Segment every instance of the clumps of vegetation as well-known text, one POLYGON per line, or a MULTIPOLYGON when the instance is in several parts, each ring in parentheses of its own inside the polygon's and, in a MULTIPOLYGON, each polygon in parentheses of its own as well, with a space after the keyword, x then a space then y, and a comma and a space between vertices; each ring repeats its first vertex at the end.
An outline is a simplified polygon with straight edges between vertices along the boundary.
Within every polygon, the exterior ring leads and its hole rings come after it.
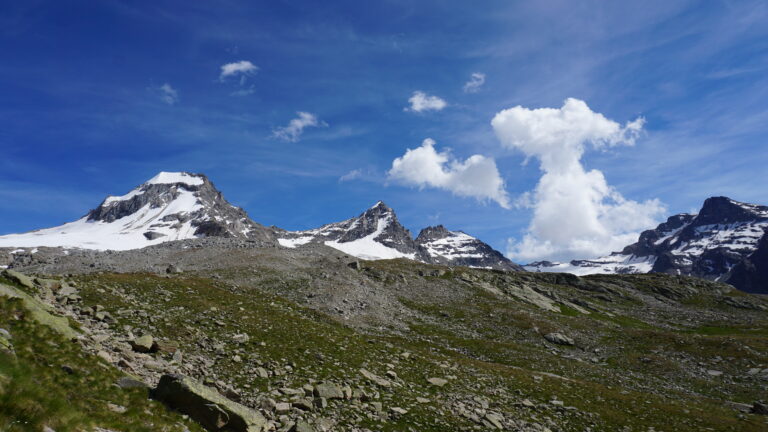
POLYGON ((147 389, 122 389, 114 384, 123 374, 96 357, 85 353, 77 342, 66 340, 52 330, 29 319, 27 311, 20 300, 0 297, 0 327, 10 332, 14 355, 0 352, 0 430, 10 432, 42 431, 45 426, 57 431, 91 430, 95 427, 127 431, 202 431, 197 425, 168 410, 159 403, 149 400, 147 389))

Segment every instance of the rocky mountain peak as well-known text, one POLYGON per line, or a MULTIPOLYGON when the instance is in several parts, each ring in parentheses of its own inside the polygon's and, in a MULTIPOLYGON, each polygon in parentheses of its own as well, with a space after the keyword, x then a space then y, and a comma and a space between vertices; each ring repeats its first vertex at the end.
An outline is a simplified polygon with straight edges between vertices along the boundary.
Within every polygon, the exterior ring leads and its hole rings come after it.
POLYGON ((450 231, 442 225, 438 225, 436 226, 432 226, 422 229, 416 239, 416 241, 420 243, 425 242, 431 240, 436 240, 447 237, 451 235, 451 231, 450 231))
POLYGON ((738 202, 727 197, 720 196, 706 199, 695 221, 695 225, 728 224, 732 223, 750 221, 757 219, 768 218, 768 207, 738 202))

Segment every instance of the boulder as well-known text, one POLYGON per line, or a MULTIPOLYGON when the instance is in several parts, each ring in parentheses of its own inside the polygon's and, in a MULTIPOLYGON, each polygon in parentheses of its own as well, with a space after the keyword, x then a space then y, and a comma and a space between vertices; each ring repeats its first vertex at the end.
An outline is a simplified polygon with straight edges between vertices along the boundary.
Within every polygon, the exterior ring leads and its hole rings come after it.
POLYGON ((433 378, 428 378, 427 380, 430 384, 438 387, 442 387, 446 385, 448 382, 447 380, 442 378, 432 377, 433 378))
POLYGON ((131 343, 133 350, 138 352, 145 353, 156 352, 158 349, 158 344, 154 340, 152 336, 148 334, 144 335, 134 339, 131 343))
POLYGON ((314 396, 320 398, 324 398, 329 400, 338 399, 344 399, 344 395, 341 388, 337 385, 333 383, 321 383, 316 385, 315 386, 313 392, 314 396))
POLYGON ((391 387, 391 382, 378 376, 378 375, 371 373, 371 372, 361 368, 359 371, 366 379, 375 383, 380 386, 385 387, 391 387))
POLYGON ((203 426, 206 430, 213 431, 242 432, 260 432, 268 430, 269 424, 260 413, 230 400, 226 398, 213 389, 205 386, 191 378, 182 375, 174 374, 162 376, 158 385, 154 392, 154 398, 166 404, 171 408, 189 416, 203 426))
POLYGON ((544 338, 548 341, 555 344, 562 345, 571 346, 575 345, 575 341, 571 338, 561 333, 555 332, 544 335, 544 338))
POLYGON ((314 432, 314 429, 310 424, 303 420, 298 420, 290 430, 292 432, 314 432))

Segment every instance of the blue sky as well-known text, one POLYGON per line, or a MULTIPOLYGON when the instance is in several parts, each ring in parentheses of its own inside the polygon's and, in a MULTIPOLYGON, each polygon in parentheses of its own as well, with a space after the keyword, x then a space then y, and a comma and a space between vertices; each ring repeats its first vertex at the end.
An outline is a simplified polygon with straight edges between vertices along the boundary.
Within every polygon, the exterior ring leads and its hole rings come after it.
MULTIPOLYGON (((490 122, 500 111, 518 106, 528 109, 562 107, 568 97, 586 102, 591 110, 621 125, 641 117, 646 121, 633 145, 588 147, 579 161, 586 171, 597 170, 626 201, 644 203, 655 199, 665 212, 654 217, 698 209, 706 196, 723 195, 749 202, 768 204, 765 175, 768 164, 768 5, 762 1, 656 1, 638 2, 570 1, 431 1, 329 2, 291 1, 149 2, 108 0, 98 2, 0 1, 0 218, 0 235, 51 226, 78 218, 109 194, 121 195, 162 170, 206 173, 231 202, 246 209, 255 221, 288 229, 305 229, 356 215, 380 199, 389 204, 412 232, 438 223, 476 235, 503 252, 530 233, 536 205, 518 206, 524 193, 536 190, 543 173, 536 157, 500 142, 490 122), (394 161, 428 138, 435 140, 435 149, 461 162, 476 154, 494 162, 511 204, 508 210, 492 200, 456 195, 456 189, 404 182, 387 175, 394 161), (313 114, 316 123, 294 137, 277 133, 301 112, 313 114), (418 91, 446 102, 443 109, 409 110, 411 97, 418 91), (252 66, 222 77, 222 65, 248 61, 252 66), (471 92, 463 89, 474 73, 483 73, 484 83, 471 92)), ((547 257, 568 259, 573 250, 554 248, 547 257)))

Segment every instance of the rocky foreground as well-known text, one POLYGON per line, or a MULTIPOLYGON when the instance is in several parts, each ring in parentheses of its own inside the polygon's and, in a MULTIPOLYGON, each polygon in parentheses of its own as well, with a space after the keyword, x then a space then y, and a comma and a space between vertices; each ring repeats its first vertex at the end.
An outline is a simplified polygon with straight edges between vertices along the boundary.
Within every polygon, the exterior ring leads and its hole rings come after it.
POLYGON ((0 281, 0 419, 1 430, 384 431, 508 430, 531 431, 766 430, 765 388, 768 381, 768 301, 763 297, 744 294, 726 285, 691 278, 653 275, 576 276, 445 267, 400 260, 365 262, 317 246, 290 250, 219 244, 184 244, 117 253, 61 253, 43 250, 4 273, 0 281))

